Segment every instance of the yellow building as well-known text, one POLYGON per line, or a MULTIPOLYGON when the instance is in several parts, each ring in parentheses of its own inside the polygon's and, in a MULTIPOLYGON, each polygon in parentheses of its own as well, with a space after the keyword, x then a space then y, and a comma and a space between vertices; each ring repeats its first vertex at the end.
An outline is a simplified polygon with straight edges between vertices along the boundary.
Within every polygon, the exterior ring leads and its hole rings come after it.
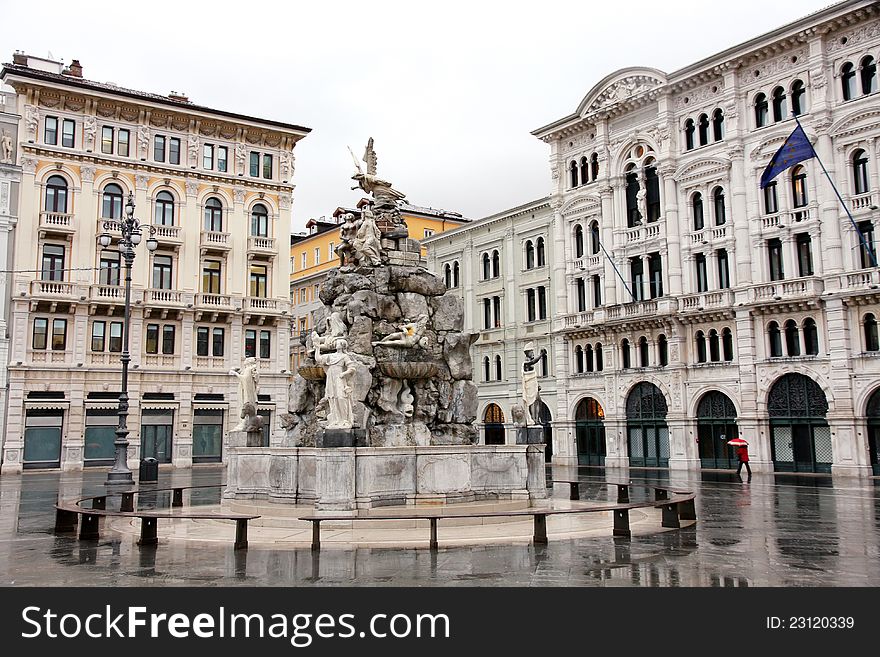
MULTIPOLYGON (((329 218, 310 219, 306 225, 306 233, 290 235, 290 270, 291 328, 292 334, 290 360, 291 370, 295 371, 304 355, 304 349, 299 339, 301 335, 311 330, 311 312, 320 305, 318 293, 328 271, 337 267, 339 261, 334 249, 339 242, 339 230, 343 215, 348 212, 357 212, 367 200, 362 200, 356 209, 337 208, 329 218)), ((406 223, 411 237, 420 240, 460 226, 469 221, 459 213, 412 205, 405 203, 400 206, 401 214, 406 223)), ((424 257, 427 252, 423 246, 422 253, 424 257)))

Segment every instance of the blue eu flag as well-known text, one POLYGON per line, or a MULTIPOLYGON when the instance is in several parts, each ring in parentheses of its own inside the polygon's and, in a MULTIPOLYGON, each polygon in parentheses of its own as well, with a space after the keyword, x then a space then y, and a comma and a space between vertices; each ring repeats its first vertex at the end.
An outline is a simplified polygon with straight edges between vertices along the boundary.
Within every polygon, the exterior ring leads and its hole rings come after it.
POLYGON ((761 177, 760 188, 764 188, 780 173, 798 163, 817 156, 808 138, 800 124, 798 125, 785 142, 773 156, 761 177))

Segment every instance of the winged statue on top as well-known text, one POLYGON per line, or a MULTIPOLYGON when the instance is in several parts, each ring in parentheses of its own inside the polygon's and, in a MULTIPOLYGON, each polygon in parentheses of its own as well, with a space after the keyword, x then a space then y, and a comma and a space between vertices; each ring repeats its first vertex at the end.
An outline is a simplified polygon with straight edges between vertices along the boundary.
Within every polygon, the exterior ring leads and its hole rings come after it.
POLYGON ((350 147, 349 147, 357 172, 352 177, 358 184, 354 189, 361 189, 374 197, 376 209, 396 207, 397 201, 405 199, 405 194, 395 190, 390 182, 380 179, 377 175, 377 163, 378 159, 374 147, 374 140, 370 136, 362 160, 366 165, 366 174, 350 147))

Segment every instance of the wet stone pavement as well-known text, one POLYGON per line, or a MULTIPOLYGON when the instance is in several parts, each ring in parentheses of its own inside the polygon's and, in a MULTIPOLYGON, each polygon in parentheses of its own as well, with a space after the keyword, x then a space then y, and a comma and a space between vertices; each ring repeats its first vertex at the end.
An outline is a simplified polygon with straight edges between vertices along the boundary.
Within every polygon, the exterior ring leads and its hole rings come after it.
MULTIPOLYGON (((162 585, 203 586, 628 586, 880 586, 880 497, 876 479, 859 480, 826 476, 755 475, 750 482, 742 482, 731 472, 671 474, 661 470, 632 470, 622 474, 634 482, 667 483, 696 490, 697 526, 624 540, 610 537, 552 541, 548 546, 502 545, 442 548, 434 554, 427 549, 331 549, 314 556, 309 549, 266 549, 255 546, 237 553, 228 545, 163 540, 157 549, 140 549, 131 537, 104 531, 100 541, 91 542, 53 535, 54 503, 60 490, 65 497, 102 494, 105 471, 76 473, 40 472, 0 477, 0 586, 139 586, 162 585)), ((226 473, 223 467, 204 467, 160 473, 159 487, 221 483, 226 473)), ((578 468, 584 497, 604 497, 609 489, 603 482, 621 480, 621 474, 594 468, 578 468)), ((192 504, 217 504, 220 489, 194 491, 192 504)), ((156 495, 156 506, 168 506, 167 492, 156 495)), ((567 497, 568 487, 556 489, 556 496, 567 497)))

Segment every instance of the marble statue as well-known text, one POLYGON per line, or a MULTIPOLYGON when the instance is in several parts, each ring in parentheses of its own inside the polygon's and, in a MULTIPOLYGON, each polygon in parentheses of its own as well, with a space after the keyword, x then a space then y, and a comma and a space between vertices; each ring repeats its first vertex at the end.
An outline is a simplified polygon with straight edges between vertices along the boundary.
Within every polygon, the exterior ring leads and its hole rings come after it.
POLYGON ((369 265, 376 266, 381 265, 381 234, 376 223, 373 215, 369 208, 365 207, 356 233, 352 243, 352 247, 355 258, 356 264, 361 265, 366 261, 369 265))
POLYGON ((86 151, 92 151, 94 150, 97 137, 97 131, 98 129, 96 117, 88 115, 84 121, 83 132, 86 151))
POLYGON ((326 375, 326 385, 324 398, 328 402, 327 429, 351 429, 353 425, 353 409, 352 388, 350 382, 351 377, 356 373, 356 367, 354 359, 348 354, 348 342, 344 339, 337 339, 335 345, 336 352, 324 355, 317 349, 315 355, 315 362, 324 368, 326 375))
POLYGON ((283 181, 289 181, 293 176, 295 164, 295 157, 292 152, 286 151, 282 151, 280 155, 280 173, 283 181))
POLYGON ((34 142, 36 138, 36 133, 39 121, 37 109, 32 105, 25 105, 25 118, 26 128, 28 135, 28 139, 30 142, 34 142))
POLYGON ((522 406, 518 404, 514 404, 511 409, 511 414, 514 424, 519 427, 523 427, 527 426, 526 421, 525 413, 522 406))
POLYGON ((4 130, 0 139, 0 162, 10 164, 12 164, 14 156, 13 149, 13 141, 8 131, 4 130))
POLYGON ((367 144, 363 158, 363 162, 368 166, 365 173, 350 148, 357 172, 352 178, 359 184, 351 189, 361 189, 366 193, 372 195, 376 202, 377 206, 383 207, 388 206, 396 206, 396 202, 405 198, 405 194, 393 189, 390 182, 377 178, 377 163, 378 159, 374 147, 374 139, 370 137, 367 144))
POLYGON ((526 344, 524 352, 527 359, 523 363, 521 376, 522 380, 522 393, 523 411, 525 426, 535 424, 531 411, 538 398, 539 389, 538 384, 538 373, 534 366, 541 359, 540 355, 534 356, 534 344, 530 342, 526 344))
POLYGON ((256 357, 245 358, 241 368, 232 369, 228 372, 239 380, 239 397, 241 405, 240 417, 242 421, 231 431, 258 431, 262 429, 263 420, 257 413, 257 388, 259 379, 258 370, 258 363, 256 357))
POLYGON ((240 142, 236 144, 235 151, 235 155, 237 168, 240 174, 243 175, 245 171, 246 155, 246 146, 240 142))
POLYGON ((346 337, 347 329, 340 311, 333 311, 326 319, 326 330, 323 335, 319 335, 316 331, 312 331, 311 338, 312 345, 316 353, 335 351, 337 342, 346 337))
POLYGON ((644 181, 642 184, 636 194, 637 207, 640 215, 639 220, 639 224, 643 223, 647 218, 647 209, 646 202, 647 192, 644 186, 644 181))
POLYGON ((149 144, 150 140, 149 133, 149 129, 145 126, 141 125, 138 129, 138 141, 139 157, 146 158, 149 151, 149 144))
POLYGON ((196 134, 190 134, 188 138, 188 153, 190 162, 190 166, 195 167, 198 165, 198 159, 200 147, 199 138, 196 134))
POLYGON ((423 336, 425 330, 428 322, 428 316, 424 314, 420 314, 415 321, 409 322, 400 326, 401 330, 390 334, 381 340, 372 342, 373 346, 378 345, 389 347, 400 347, 411 348, 420 343, 424 346, 426 341, 423 336))
POLYGON ((344 266, 355 261, 354 248, 354 241, 360 225, 355 219, 354 213, 345 213, 343 216, 343 223, 340 228, 340 244, 335 247, 335 251, 340 259, 340 265, 344 266))
POLYGON ((399 411, 403 414, 405 418, 411 418, 414 413, 414 408, 413 404, 414 398, 411 387, 408 381, 404 380, 403 383, 399 398, 399 411))

